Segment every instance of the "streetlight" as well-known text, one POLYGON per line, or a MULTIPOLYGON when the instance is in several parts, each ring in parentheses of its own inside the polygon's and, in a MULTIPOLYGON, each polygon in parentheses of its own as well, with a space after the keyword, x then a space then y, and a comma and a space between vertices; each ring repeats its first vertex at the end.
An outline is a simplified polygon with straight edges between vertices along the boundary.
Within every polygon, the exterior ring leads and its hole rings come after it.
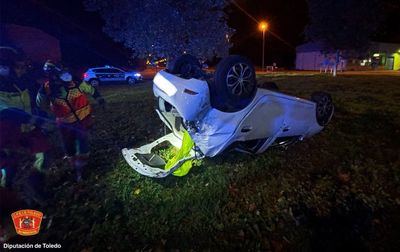
POLYGON ((262 54, 262 71, 264 71, 264 67, 265 63, 264 59, 265 55, 265 35, 266 31, 268 28, 268 23, 265 21, 261 21, 259 24, 259 28, 262 32, 263 37, 262 54))

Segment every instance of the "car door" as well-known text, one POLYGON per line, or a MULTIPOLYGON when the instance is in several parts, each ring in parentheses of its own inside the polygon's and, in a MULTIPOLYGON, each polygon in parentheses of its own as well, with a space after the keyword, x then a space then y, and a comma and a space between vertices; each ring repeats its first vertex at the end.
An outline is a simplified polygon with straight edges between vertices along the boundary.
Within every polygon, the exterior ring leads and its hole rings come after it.
POLYGON ((118 70, 114 68, 108 68, 106 72, 107 72, 106 77, 108 81, 119 81, 118 76, 118 70))
POLYGON ((117 81, 124 81, 125 79, 125 74, 122 70, 117 68, 113 68, 113 78, 117 81))
POLYGON ((95 70, 96 76, 100 81, 108 81, 110 79, 109 74, 110 74, 109 72, 109 68, 99 68, 95 70))

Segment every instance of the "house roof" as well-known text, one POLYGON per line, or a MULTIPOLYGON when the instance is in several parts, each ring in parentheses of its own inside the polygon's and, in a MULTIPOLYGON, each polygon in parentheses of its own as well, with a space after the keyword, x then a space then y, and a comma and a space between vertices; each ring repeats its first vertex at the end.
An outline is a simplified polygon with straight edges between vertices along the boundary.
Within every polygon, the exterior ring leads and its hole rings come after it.
MULTIPOLYGON (((400 44, 393 43, 375 42, 371 42, 370 45, 370 51, 385 52, 391 53, 398 52, 399 49, 400 51, 400 44)), ((324 46, 322 42, 310 42, 303 44, 296 47, 296 52, 319 52, 323 50, 324 46)))

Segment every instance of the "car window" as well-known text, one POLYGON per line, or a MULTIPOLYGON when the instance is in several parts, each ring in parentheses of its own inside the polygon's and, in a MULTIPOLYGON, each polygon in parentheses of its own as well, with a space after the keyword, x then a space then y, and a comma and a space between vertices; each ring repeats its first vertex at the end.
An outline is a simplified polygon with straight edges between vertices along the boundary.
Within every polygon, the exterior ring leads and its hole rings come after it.
POLYGON ((117 68, 112 69, 115 70, 116 73, 123 73, 123 71, 117 68))
POLYGON ((115 70, 110 68, 103 68, 105 69, 101 69, 101 73, 115 73, 115 70))
POLYGON ((115 68, 97 68, 95 69, 91 69, 91 71, 93 71, 95 73, 123 73, 123 71, 119 69, 115 68))

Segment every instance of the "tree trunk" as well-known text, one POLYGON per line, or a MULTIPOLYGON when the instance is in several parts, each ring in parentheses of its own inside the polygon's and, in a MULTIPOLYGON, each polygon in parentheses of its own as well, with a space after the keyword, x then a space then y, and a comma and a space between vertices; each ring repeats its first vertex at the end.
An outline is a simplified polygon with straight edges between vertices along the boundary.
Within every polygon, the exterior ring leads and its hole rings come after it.
POLYGON ((336 77, 337 75, 337 69, 339 62, 339 50, 336 50, 335 63, 334 62, 333 76, 336 77))

